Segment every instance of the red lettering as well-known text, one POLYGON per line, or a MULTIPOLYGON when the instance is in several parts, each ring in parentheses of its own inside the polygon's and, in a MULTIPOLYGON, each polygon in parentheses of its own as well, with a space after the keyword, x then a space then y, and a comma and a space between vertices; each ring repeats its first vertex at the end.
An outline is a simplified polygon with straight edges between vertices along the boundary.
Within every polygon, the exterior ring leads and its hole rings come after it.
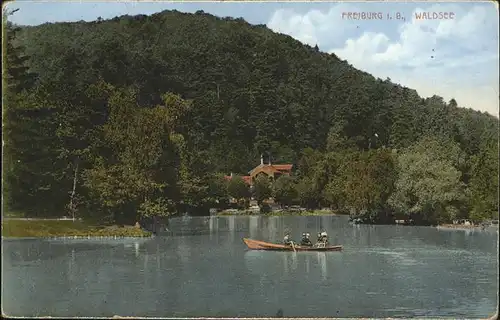
POLYGON ((416 12, 414 13, 416 21, 417 20, 436 20, 438 19, 443 20, 447 20, 454 19, 455 15, 453 12, 416 12))

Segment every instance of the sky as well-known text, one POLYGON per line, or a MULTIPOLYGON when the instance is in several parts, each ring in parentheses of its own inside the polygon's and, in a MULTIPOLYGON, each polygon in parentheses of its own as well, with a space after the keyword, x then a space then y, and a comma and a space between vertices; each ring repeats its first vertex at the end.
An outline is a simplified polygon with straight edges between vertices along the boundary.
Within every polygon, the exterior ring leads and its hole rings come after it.
POLYGON ((241 17, 252 24, 265 24, 276 32, 287 34, 302 42, 312 46, 317 45, 321 51, 335 54, 359 69, 383 79, 389 78, 394 82, 416 90, 422 97, 429 97, 435 94, 441 96, 447 101, 454 97, 459 106, 487 112, 498 117, 499 111, 499 44, 498 7, 492 2, 330 2, 149 2, 144 1, 128 2, 99 2, 77 1, 70 2, 54 1, 37 2, 20 0, 7 4, 8 9, 21 9, 9 18, 13 22, 24 25, 36 25, 48 22, 75 21, 92 21, 99 17, 106 19, 122 15, 151 14, 165 10, 175 10, 193 13, 200 10, 222 17, 241 17), (446 17, 440 16, 435 19, 422 19, 422 12, 430 14, 448 13, 446 17), (354 13, 364 13, 377 18, 354 19, 354 13))

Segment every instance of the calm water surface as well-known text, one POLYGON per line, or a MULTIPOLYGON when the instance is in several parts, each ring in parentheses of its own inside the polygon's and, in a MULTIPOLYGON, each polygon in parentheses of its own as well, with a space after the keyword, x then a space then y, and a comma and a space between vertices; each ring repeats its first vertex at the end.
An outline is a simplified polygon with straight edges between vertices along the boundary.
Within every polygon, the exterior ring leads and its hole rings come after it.
POLYGON ((217 316, 232 317, 275 316, 280 308, 285 317, 309 316, 356 317, 392 317, 433 316, 478 318, 489 316, 496 311, 498 286, 497 229, 481 231, 445 230, 427 227, 381 226, 351 226, 345 217, 253 217, 176 218, 172 220, 170 227, 172 234, 151 239, 105 240, 3 240, 2 308, 7 315, 18 316, 169 316, 174 317, 217 316), (296 240, 304 230, 314 235, 321 229, 329 231, 331 243, 344 245, 344 251, 327 253, 247 251, 241 237, 280 241, 286 229, 291 230, 296 240))

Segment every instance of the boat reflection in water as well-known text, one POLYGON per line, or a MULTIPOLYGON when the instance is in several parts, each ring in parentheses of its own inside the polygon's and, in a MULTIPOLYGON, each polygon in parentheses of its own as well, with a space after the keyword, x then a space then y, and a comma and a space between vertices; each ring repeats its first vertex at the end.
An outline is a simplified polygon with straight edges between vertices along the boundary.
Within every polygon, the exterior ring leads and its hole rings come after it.
POLYGON ((244 256, 245 266, 250 273, 256 276, 269 275, 269 272, 276 272, 276 269, 269 268, 269 265, 274 265, 279 264, 279 260, 281 260, 282 269, 279 273, 286 276, 290 276, 294 277, 298 274, 307 274, 314 278, 324 281, 328 278, 328 259, 332 259, 336 260, 337 257, 326 252, 294 252, 266 251, 248 250, 244 256))
POLYGON ((282 265, 282 269, 286 275, 293 272, 297 269, 298 263, 297 264, 298 257, 298 253, 288 252, 276 252, 264 251, 250 250, 244 253, 244 261, 246 269, 252 274, 257 276, 261 276, 268 273, 272 270, 277 271, 273 268, 269 268, 270 265, 275 265, 279 264, 281 259, 282 265))
POLYGON ((280 252, 281 256, 282 254, 285 270, 285 274, 289 274, 290 271, 296 271, 298 263, 298 254, 295 252, 291 252, 287 254, 287 252, 280 252))
POLYGON ((307 275, 308 273, 309 275, 310 267, 310 255, 306 255, 305 266, 307 275))

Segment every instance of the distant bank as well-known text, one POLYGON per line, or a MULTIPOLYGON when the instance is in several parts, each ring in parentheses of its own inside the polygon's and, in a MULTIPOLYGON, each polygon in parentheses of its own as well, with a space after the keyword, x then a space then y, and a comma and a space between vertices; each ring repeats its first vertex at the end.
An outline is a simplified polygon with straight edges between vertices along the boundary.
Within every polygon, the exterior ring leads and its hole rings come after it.
POLYGON ((14 218, 2 219, 2 237, 17 238, 26 238, 30 237, 41 238, 68 237, 87 238, 116 237, 120 238, 131 237, 151 237, 152 233, 144 230, 137 226, 113 226, 93 225, 80 220, 64 219, 36 219, 14 218))
POLYGON ((257 208, 251 208, 246 210, 236 209, 232 209, 224 210, 212 215, 221 216, 246 216, 250 215, 271 216, 323 216, 340 215, 332 210, 323 209, 319 210, 294 209, 283 209, 268 211, 262 211, 257 208))

